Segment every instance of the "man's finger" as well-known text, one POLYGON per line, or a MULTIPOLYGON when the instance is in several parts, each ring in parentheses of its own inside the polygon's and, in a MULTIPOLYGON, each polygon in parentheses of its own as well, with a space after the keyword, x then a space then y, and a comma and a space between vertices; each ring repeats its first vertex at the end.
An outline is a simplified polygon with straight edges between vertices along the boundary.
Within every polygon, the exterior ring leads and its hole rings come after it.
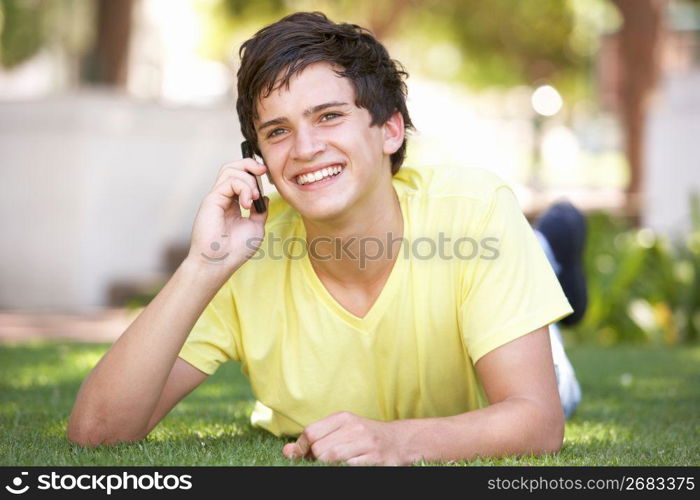
POLYGON ((269 211, 269 199, 267 196, 263 196, 263 201, 265 205, 266 209, 264 213, 258 213, 256 209, 253 206, 249 211, 249 216, 250 220, 264 224, 267 218, 269 211))
POLYGON ((283 446, 283 454, 286 458, 290 459, 294 459, 297 458, 298 450, 296 443, 289 443, 283 446))
POLYGON ((361 438, 353 433, 347 428, 340 428, 314 443, 312 449, 314 455, 318 460, 328 462, 343 462, 354 457, 364 455, 369 451, 370 447, 366 440, 361 438))
POLYGON ((297 440, 295 444, 296 448, 294 450, 295 458, 303 458, 310 452, 311 444, 308 439, 305 433, 303 431, 297 440))
POLYGON ((309 454, 310 449, 310 445, 306 437, 302 433, 296 442, 284 445, 282 451, 284 456, 289 459, 299 459, 307 457, 309 454))
POLYGON ((295 443, 288 443, 283 448, 283 455, 287 458, 294 459, 305 458, 314 458, 311 447, 314 442, 325 437, 342 426, 342 423, 346 421, 351 414, 344 412, 331 415, 312 424, 306 427, 300 435, 295 443))
POLYGON ((351 419, 355 417, 354 415, 348 412, 338 412, 315 422, 307 426, 304 430, 299 439, 304 438, 308 453, 312 444, 320 440, 334 432, 340 428, 351 419))

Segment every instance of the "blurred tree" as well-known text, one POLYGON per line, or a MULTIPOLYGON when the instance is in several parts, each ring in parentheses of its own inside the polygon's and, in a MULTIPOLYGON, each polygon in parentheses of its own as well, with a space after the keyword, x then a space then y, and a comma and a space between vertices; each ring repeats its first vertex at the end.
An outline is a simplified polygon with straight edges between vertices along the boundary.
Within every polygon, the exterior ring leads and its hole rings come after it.
POLYGON ((515 0, 491 0, 487 2, 476 0, 448 1, 426 0, 421 3, 421 8, 411 13, 412 23, 435 38, 453 41, 462 53, 465 71, 458 74, 470 84, 477 86, 535 84, 540 81, 562 81, 572 74, 582 77, 588 56, 573 51, 570 43, 574 25, 574 13, 567 2, 559 0, 541 0, 537 2, 523 2, 515 0))
POLYGON ((306 0, 218 0, 214 5, 212 12, 223 14, 240 23, 251 18, 258 20, 265 18, 271 21, 287 13, 298 11, 310 11, 319 10, 329 14, 334 13, 347 18, 363 19, 363 25, 367 27, 380 39, 384 39, 409 7, 419 7, 425 0, 385 0, 380 2, 363 0, 323 0, 310 2, 306 0))
POLYGON ((639 204, 643 178, 643 165, 644 133, 649 99, 657 83, 661 67, 661 47, 664 25, 664 11, 668 0, 612 0, 622 15, 623 23, 618 35, 619 60, 621 67, 621 76, 618 90, 619 113, 625 133, 626 152, 630 170, 630 179, 627 189, 627 212, 638 222, 641 208, 639 204))
POLYGON ((125 85, 127 76, 127 61, 134 0, 29 0, 0 0, 0 63, 4 68, 12 69, 35 56, 44 47, 57 48, 65 52, 69 58, 82 58, 81 80, 89 82, 113 85, 125 85), (91 29, 84 30, 82 25, 87 18, 91 29))
POLYGON ((42 22, 45 11, 45 4, 41 2, 29 2, 18 0, 0 0, 0 62, 4 68, 11 69, 35 55, 44 42, 44 33, 42 29, 42 22))
MULTIPOLYGON (((231 39, 219 32, 252 25, 261 25, 290 12, 301 10, 322 10, 334 18, 341 18, 366 26, 379 38, 384 41, 405 33, 452 43, 466 55, 464 67, 453 74, 473 85, 480 85, 532 83, 542 78, 553 79, 582 70, 587 58, 572 50, 570 42, 575 17, 566 0, 540 0, 534 3, 511 0, 491 0, 487 3, 477 0, 309 0, 216 0, 194 2, 200 10, 208 10, 212 31, 208 30, 208 37, 217 39, 219 56, 226 54, 229 47, 221 47, 231 39)), ((121 85, 126 77, 126 62, 134 0, 85 0, 80 3, 94 12, 94 34, 92 46, 85 59, 82 76, 87 81, 121 85)), ((2 65, 9 68, 33 56, 45 42, 47 27, 43 25, 48 4, 67 8, 73 2, 37 0, 0 0, 0 16, 4 20, 0 43, 2 65)), ((429 57, 425 50, 412 54, 419 60, 429 57)))
MULTIPOLYGON (((578 72, 585 68, 588 56, 572 50, 570 42, 574 25, 574 13, 566 0, 540 0, 534 3, 515 0, 491 0, 487 3, 479 0, 335 0, 255 0, 219 0, 212 2, 201 2, 209 7, 208 17, 214 29, 232 32, 239 28, 271 21, 291 12, 305 10, 321 10, 334 19, 341 19, 368 27, 380 40, 387 41, 400 37, 405 39, 408 32, 414 38, 453 43, 466 57, 465 71, 457 73, 460 79, 476 86, 526 84, 578 72)), ((231 38, 209 31, 210 38, 219 44, 230 43, 231 38)), ((429 57, 427 50, 411 53, 418 60, 429 57)), ((223 54, 227 48, 220 47, 209 52, 223 54)))
POLYGON ((128 57, 129 42, 131 32, 133 0, 97 0, 95 40, 93 45, 83 64, 83 80, 88 82, 116 86, 125 86, 127 79, 128 57))

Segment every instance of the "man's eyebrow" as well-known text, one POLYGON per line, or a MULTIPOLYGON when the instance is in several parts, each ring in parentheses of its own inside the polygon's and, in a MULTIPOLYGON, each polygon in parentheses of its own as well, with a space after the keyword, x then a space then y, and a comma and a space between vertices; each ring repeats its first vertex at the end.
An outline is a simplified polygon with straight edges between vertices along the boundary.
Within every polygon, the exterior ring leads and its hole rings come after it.
MULTIPOLYGON (((312 107, 305 110, 303 113, 304 116, 308 116, 316 113, 323 110, 331 107, 342 106, 348 106, 348 103, 339 101, 330 101, 332 102, 323 103, 312 107)), ((288 118, 283 116, 284 117, 278 117, 263 123, 257 127, 257 130, 260 131, 268 127, 282 124, 288 121, 288 118)))

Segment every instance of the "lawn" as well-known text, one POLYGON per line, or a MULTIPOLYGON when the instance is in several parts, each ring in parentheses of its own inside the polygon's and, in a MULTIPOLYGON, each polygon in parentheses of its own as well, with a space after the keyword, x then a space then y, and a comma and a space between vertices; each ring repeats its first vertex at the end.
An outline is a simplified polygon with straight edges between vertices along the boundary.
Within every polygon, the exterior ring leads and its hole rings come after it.
MULTIPOLYGON (((92 450, 71 445, 65 438, 66 421, 81 381, 106 350, 108 345, 59 342, 40 342, 20 345, 0 345, 0 465, 288 465, 292 463, 282 457, 281 449, 285 441, 250 426, 248 418, 253 402, 249 386, 238 365, 231 363, 225 365, 201 387, 181 402, 145 441, 92 450)), ((621 346, 617 347, 578 346, 569 350, 584 392, 584 400, 577 413, 568 423, 563 448, 557 455, 541 457, 516 457, 470 462, 479 465, 700 465, 700 346, 677 348, 621 346)))

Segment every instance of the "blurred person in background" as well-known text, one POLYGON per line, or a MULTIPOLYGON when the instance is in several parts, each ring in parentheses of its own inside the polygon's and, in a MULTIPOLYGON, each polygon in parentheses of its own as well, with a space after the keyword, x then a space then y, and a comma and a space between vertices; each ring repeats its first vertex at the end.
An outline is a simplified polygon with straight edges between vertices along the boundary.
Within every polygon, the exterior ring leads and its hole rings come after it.
POLYGON ((585 232, 570 205, 558 204, 538 221, 536 234, 529 226, 509 185, 484 169, 416 169, 404 167, 407 133, 413 126, 406 106, 405 74, 371 33, 355 25, 334 23, 319 13, 296 13, 262 29, 242 46, 237 108, 243 134, 263 163, 249 157, 222 166, 194 221, 190 253, 168 283, 109 350, 83 383, 68 424, 68 438, 75 443, 93 445, 142 440, 181 399, 197 387, 225 361, 240 361, 257 400, 250 422, 278 436, 295 437, 281 450, 286 457, 355 464, 409 464, 419 460, 450 460, 559 451, 563 440, 564 420, 580 401, 580 389, 557 332, 547 326, 572 314, 578 320, 586 304, 568 292, 569 281, 581 284, 580 261, 585 232), (421 257, 413 242, 441 235, 451 242, 477 242, 471 258, 421 257), (268 197, 259 192, 253 176, 265 173, 278 191, 268 197), (290 256, 288 242, 304 242, 301 258, 290 256), (252 204, 262 198, 267 209, 259 214, 252 204))

